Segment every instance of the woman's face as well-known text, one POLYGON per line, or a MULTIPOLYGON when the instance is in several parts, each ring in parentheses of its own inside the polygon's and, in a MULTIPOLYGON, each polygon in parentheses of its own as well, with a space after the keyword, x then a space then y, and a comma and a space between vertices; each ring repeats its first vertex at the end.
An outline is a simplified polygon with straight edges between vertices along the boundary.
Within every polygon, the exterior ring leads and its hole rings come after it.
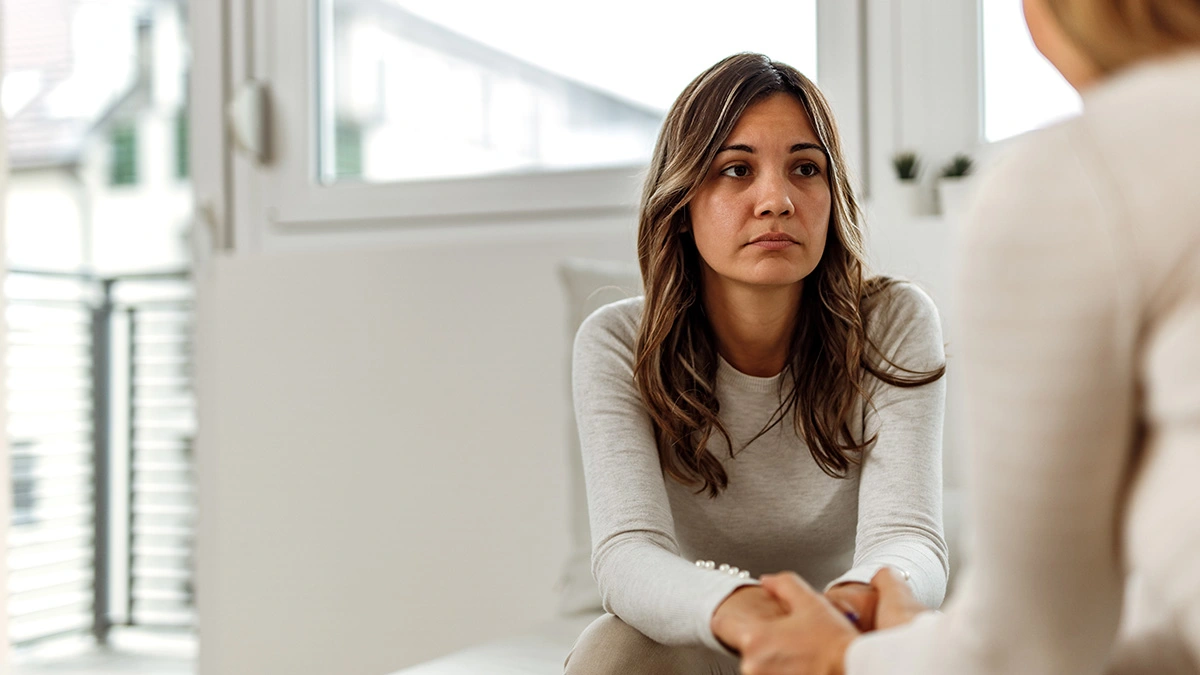
POLYGON ((797 284, 815 269, 824 251, 831 210, 831 195, 828 158, 801 103, 791 94, 777 93, 748 107, 717 154, 699 190, 689 205, 690 227, 701 258, 705 288, 717 283, 728 285, 777 286, 797 284))

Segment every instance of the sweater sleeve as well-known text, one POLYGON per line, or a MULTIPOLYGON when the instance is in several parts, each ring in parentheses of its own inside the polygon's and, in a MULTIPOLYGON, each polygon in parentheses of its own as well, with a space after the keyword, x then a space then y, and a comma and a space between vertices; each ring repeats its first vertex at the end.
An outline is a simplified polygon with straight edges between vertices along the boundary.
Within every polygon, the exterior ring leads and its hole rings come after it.
POLYGON ((1015 674, 1019 673, 1092 674, 1102 671, 1122 608, 1122 581, 1116 537, 1122 478, 1134 432, 1134 344, 1136 329, 1136 277, 1114 226, 1120 210, 1082 164, 1069 125, 1045 132, 1010 154, 981 185, 968 219, 956 282, 966 439, 971 561, 959 589, 942 615, 925 615, 906 626, 858 638, 846 653, 849 675, 897 673, 1015 674))
POLYGON ((724 650, 711 631, 710 620, 717 607, 736 588, 756 582, 701 568, 680 556, 672 516, 651 423, 633 381, 633 349, 637 317, 631 310, 637 299, 603 307, 585 321, 576 337, 573 361, 573 392, 580 436, 593 545, 593 570, 605 609, 654 640, 667 645, 703 644, 713 649, 724 650))
MULTIPOLYGON (((898 387, 868 375, 871 401, 864 412, 864 437, 877 440, 864 454, 859 483, 858 520, 853 567, 828 585, 850 582, 868 583, 881 566, 889 566, 906 570, 918 599, 931 607, 941 605, 949 573, 948 550, 943 531, 942 510, 942 432, 947 378, 916 387, 898 387)), ((889 297, 868 316, 868 330, 877 349, 888 360, 876 359, 883 371, 901 377, 913 377, 908 371, 929 372, 946 364, 940 322, 936 306, 926 294, 910 283, 897 283, 883 292, 889 297)))

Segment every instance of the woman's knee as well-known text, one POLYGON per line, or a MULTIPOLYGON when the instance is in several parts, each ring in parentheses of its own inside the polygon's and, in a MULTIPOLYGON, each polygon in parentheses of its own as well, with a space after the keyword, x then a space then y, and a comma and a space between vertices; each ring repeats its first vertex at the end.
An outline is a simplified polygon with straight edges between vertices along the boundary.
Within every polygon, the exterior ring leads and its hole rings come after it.
POLYGON ((637 668, 642 668, 642 672, 647 672, 641 664, 646 657, 653 657, 656 647, 663 647, 612 614, 606 614, 593 621, 581 634, 565 662, 565 675, 614 675, 626 673, 633 674, 638 672, 637 668))
POLYGON ((718 655, 702 648, 670 647, 656 642, 613 615, 607 613, 589 625, 580 636, 565 664, 565 675, 671 675, 675 673, 693 675, 697 673, 721 672, 715 669, 718 655))

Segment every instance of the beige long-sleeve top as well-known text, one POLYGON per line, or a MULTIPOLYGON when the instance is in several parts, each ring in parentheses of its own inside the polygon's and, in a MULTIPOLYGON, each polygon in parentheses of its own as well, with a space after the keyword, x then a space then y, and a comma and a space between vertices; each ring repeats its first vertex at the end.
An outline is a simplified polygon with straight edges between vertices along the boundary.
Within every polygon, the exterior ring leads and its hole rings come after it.
POLYGON ((1012 150, 981 183, 963 237, 958 284, 959 348, 967 442, 971 565, 943 615, 926 614, 905 627, 859 638, 846 654, 848 674, 1065 675, 1108 672, 1196 672, 1200 659, 1200 53, 1132 68, 1087 93, 1083 116, 1031 137, 1012 150), (1134 581, 1144 620, 1117 640, 1125 589, 1134 581))
MULTIPOLYGON (((634 347, 644 299, 635 298, 603 307, 584 322, 576 338, 573 369, 574 397, 581 440, 593 544, 593 567, 605 608, 650 637, 665 644, 702 644, 721 650, 709 626, 714 610, 736 587, 754 582, 695 567, 696 558, 726 563, 760 574, 794 569, 817 587, 848 581, 867 583, 883 564, 908 570, 917 593, 927 604, 940 605, 948 579, 947 549, 942 530, 941 447, 945 378, 921 387, 900 388, 866 374, 863 385, 871 394, 871 406, 863 403, 848 425, 854 438, 879 437, 845 479, 832 478, 821 471, 789 417, 756 440, 788 392, 784 375, 766 378, 745 375, 720 359, 715 384, 721 418, 730 434, 736 457, 719 434, 708 446, 726 469, 730 485, 717 499, 663 476, 648 412, 633 381, 634 347)), ((894 364, 917 371, 933 370, 945 362, 940 321, 930 297, 911 284, 901 282, 864 299, 868 335, 894 364)))

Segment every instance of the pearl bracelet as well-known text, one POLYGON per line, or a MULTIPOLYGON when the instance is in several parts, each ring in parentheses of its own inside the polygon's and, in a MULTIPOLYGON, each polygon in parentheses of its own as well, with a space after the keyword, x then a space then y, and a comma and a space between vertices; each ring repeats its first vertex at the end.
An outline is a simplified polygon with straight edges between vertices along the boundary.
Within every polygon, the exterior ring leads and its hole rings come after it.
POLYGON ((742 579, 746 579, 750 578, 750 572, 747 570, 740 570, 737 567, 722 563, 718 566, 711 560, 696 560, 695 565, 700 568, 719 571, 729 574, 731 576, 742 579))

